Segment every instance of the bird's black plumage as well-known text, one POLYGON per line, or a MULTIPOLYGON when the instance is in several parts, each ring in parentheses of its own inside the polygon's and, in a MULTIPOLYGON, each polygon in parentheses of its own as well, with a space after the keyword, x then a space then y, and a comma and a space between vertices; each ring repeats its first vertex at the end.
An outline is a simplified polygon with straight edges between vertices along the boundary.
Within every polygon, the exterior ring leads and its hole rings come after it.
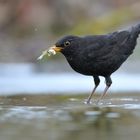
MULTIPOLYGON (((105 77, 107 87, 106 88, 102 97, 101 98, 105 95, 107 90, 111 84, 112 82, 110 77, 112 73, 116 71, 128 57, 132 54, 134 49, 136 45, 137 39, 140 32, 140 24, 137 25, 127 30, 114 32, 104 35, 93 35, 82 37, 75 36, 71 35, 72 36, 66 36, 58 41, 55 45, 57 48, 61 48, 62 53, 66 58, 71 67, 76 71, 82 74, 86 75, 90 75, 94 77, 95 85, 95 87, 92 93, 93 94, 95 91, 100 82, 99 76, 101 76, 105 77)), ((91 98, 92 95, 91 95, 88 100, 87 102, 89 102, 91 98)))

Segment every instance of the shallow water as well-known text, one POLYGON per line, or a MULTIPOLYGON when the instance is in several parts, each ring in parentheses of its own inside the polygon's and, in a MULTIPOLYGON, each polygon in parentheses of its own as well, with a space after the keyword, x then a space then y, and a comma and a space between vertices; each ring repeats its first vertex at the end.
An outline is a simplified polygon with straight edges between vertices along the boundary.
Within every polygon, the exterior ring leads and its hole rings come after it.
POLYGON ((84 100, 87 95, 75 95, 70 96, 58 95, 54 95, 16 96, 0 97, 0 140, 25 140, 29 139, 40 140, 76 140, 95 139, 102 140, 119 140, 117 139, 126 140, 133 140, 131 139, 139 140, 140 134, 140 98, 139 94, 131 94, 127 95, 111 95, 105 98, 104 100, 97 104, 97 98, 89 105, 84 104, 84 100))

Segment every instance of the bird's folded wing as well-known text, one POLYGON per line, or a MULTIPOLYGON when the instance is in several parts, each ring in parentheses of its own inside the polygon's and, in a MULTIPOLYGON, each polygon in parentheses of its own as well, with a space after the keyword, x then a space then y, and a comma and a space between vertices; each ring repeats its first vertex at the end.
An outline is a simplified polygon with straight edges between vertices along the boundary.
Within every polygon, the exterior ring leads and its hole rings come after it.
POLYGON ((110 57, 110 55, 114 56, 112 55, 116 53, 121 53, 121 50, 120 50, 123 45, 126 42, 130 35, 130 33, 126 31, 123 31, 119 32, 115 32, 107 35, 101 36, 96 37, 96 41, 92 42, 92 43, 87 45, 87 48, 86 46, 83 52, 80 52, 87 57, 85 58, 94 59, 104 59, 110 57))

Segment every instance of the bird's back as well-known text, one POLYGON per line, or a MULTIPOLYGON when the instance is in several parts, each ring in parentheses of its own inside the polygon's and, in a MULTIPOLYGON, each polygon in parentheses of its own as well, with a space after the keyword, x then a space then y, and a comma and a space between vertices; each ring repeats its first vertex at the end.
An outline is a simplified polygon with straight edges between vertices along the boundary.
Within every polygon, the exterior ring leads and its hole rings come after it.
POLYGON ((81 50, 73 60, 71 61, 68 60, 73 69, 77 70, 76 71, 86 75, 99 75, 103 76, 110 75, 119 68, 124 61, 133 53, 134 47, 135 49, 137 39, 139 32, 138 33, 139 26, 135 26, 137 27, 134 27, 130 30, 114 32, 106 35, 101 35, 87 36, 82 38, 81 49, 81 50))

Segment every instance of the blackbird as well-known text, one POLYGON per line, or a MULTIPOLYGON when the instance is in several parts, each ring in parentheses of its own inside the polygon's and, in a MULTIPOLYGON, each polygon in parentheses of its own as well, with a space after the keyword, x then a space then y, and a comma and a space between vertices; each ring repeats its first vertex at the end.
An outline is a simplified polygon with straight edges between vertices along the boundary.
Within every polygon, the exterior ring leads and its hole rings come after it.
POLYGON ((103 93, 99 99, 101 100, 105 95, 112 83, 111 76, 111 74, 117 70, 128 57, 132 54, 135 47, 137 43, 137 39, 139 35, 140 31, 140 24, 138 24, 126 30, 120 31, 118 31, 104 35, 90 35, 82 37, 73 35, 66 36, 56 42, 54 46, 50 47, 57 52, 61 52, 66 58, 71 67, 77 72, 85 75, 92 76, 94 80, 95 86, 92 92, 86 101, 86 103, 90 103, 91 98, 94 93, 100 82, 99 76, 103 76, 105 79, 106 87, 103 93))

